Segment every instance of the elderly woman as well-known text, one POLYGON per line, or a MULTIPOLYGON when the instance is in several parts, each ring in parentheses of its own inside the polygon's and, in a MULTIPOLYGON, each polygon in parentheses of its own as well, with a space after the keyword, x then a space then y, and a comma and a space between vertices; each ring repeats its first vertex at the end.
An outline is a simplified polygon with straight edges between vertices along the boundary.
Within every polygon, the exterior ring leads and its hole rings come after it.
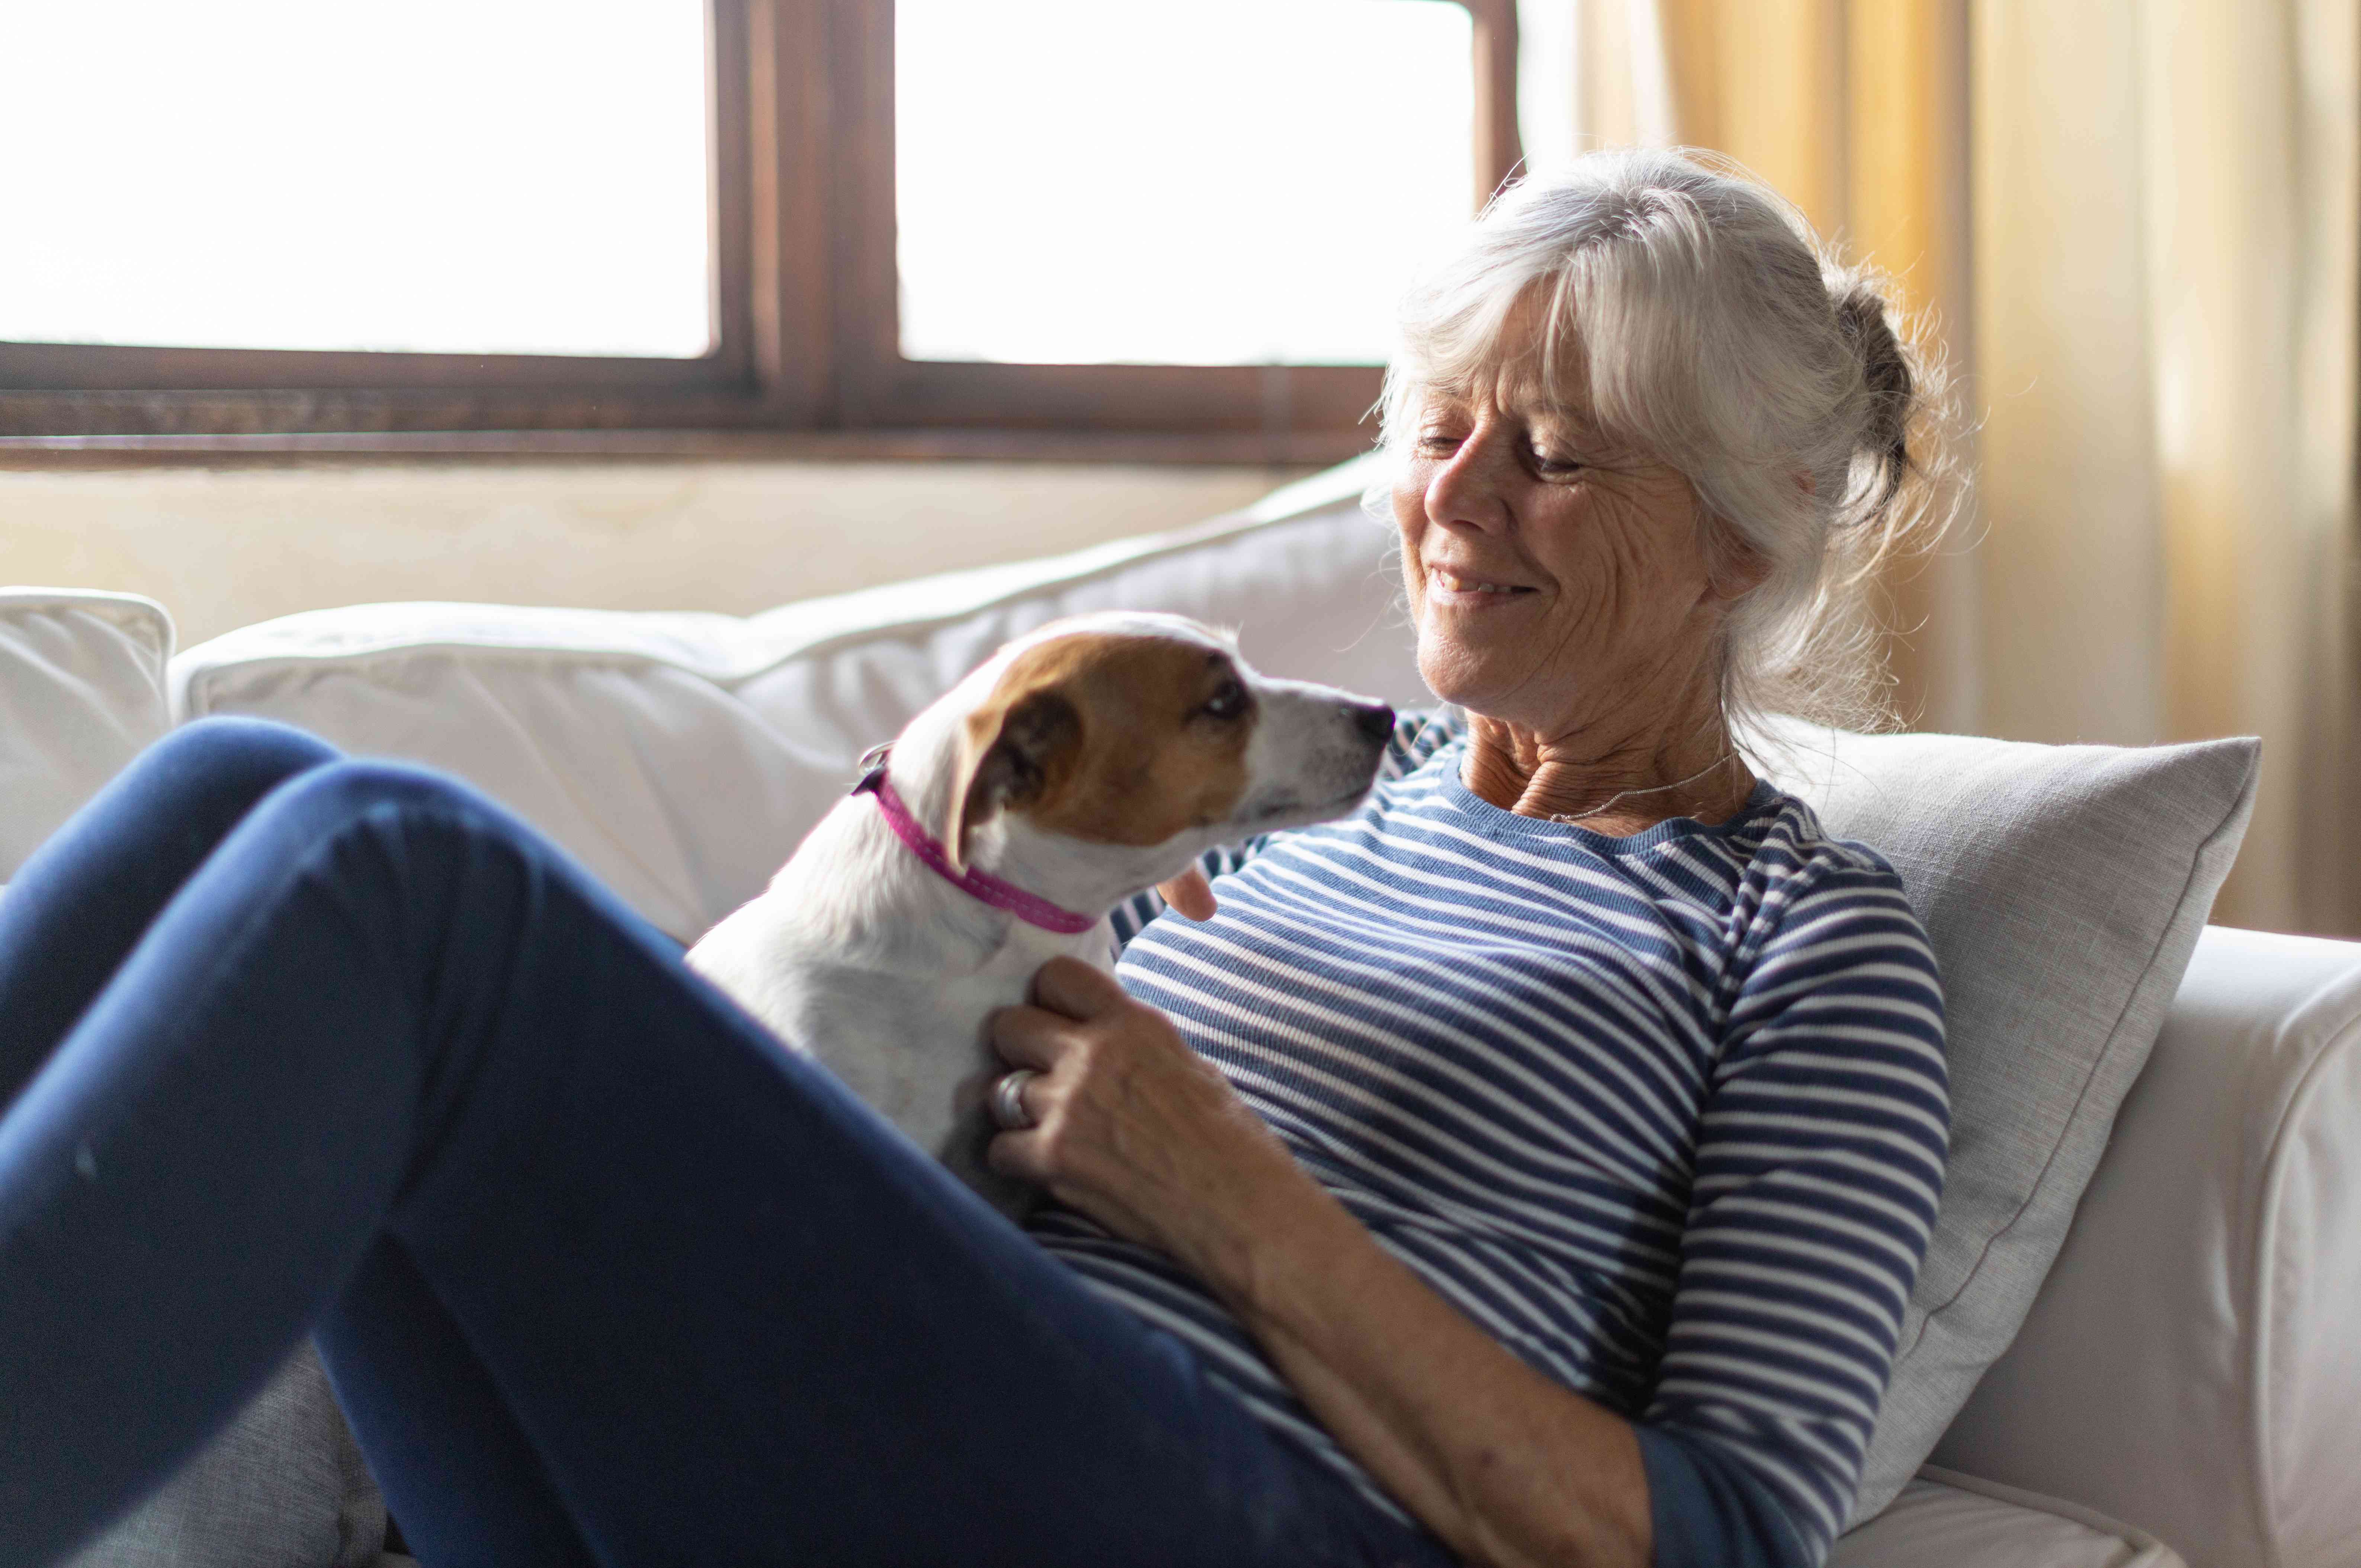
POLYGON ((1353 819, 1242 847, 1124 921, 1123 986, 1061 960, 994 1028, 1026 1113, 991 1156, 1055 1198, 1029 1236, 1007 1225, 681 967, 676 951, 497 807, 432 774, 346 762, 292 731, 196 726, 151 752, 28 864, 0 916, 0 1559, 42 1561, 156 1481, 310 1328, 412 1543, 428 1563, 1815 1563, 1845 1518, 1941 1187, 1947 1121, 1939 992, 1926 942, 1890 869, 1749 773, 1742 722, 1773 705, 1840 713, 1863 693, 1861 565, 1903 519, 1914 377, 1875 292, 1823 263, 1795 214, 1760 188, 1671 154, 1608 154, 1505 195, 1411 303, 1384 409, 1404 579, 1426 682, 1466 718, 1404 726, 1392 774, 1353 819))

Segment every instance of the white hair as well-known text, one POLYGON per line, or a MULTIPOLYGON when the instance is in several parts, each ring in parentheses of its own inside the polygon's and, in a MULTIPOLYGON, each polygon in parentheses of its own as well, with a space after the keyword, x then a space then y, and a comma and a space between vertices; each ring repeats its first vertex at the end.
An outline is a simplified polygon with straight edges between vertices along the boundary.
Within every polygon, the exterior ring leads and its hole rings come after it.
POLYGON ((1708 565, 1717 572, 1753 560, 1769 570, 1724 620, 1720 703, 1733 731, 1752 730, 1767 714, 1790 713, 1853 729, 1891 722, 1890 686, 1872 580, 1883 561, 1946 523, 1960 487, 1942 438, 1951 420, 1939 369, 1914 347, 1878 275, 1835 260, 1793 205, 1725 160, 1689 151, 1614 148, 1584 155, 1561 173, 1512 185, 1492 202, 1461 246, 1411 289, 1401 308, 1401 344, 1381 400, 1382 444, 1399 455, 1425 389, 1468 392, 1510 373, 1532 373, 1607 435, 1682 472, 1701 499, 1708 565))

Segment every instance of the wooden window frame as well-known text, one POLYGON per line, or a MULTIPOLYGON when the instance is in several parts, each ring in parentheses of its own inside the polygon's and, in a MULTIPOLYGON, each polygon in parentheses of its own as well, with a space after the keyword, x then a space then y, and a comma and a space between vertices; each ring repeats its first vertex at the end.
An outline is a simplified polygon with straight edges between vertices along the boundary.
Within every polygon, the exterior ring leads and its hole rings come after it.
MULTIPOLYGON (((1372 367, 981 364, 905 360, 899 353, 895 237, 892 0, 708 0, 716 347, 697 359, 151 347, 0 343, 0 459, 28 453, 609 455, 803 453, 880 456, 1102 455, 1213 461, 1321 462, 1365 448, 1380 372, 1372 367)), ((1474 19, 1477 190, 1494 190, 1516 165, 1514 0, 1456 0, 1474 19)))

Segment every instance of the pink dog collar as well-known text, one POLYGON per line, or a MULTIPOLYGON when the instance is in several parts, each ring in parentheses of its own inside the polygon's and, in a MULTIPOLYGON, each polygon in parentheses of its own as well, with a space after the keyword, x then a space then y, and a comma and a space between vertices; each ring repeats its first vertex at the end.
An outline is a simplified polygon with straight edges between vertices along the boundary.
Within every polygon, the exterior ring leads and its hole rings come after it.
POLYGON ((1061 935, 1078 935, 1099 924, 1095 916, 1076 914, 991 874, 975 870, 954 871, 943 845, 916 820, 891 784, 882 759, 866 771, 851 793, 872 793, 890 829, 932 871, 961 891, 989 905, 1007 911, 1031 925, 1061 935))

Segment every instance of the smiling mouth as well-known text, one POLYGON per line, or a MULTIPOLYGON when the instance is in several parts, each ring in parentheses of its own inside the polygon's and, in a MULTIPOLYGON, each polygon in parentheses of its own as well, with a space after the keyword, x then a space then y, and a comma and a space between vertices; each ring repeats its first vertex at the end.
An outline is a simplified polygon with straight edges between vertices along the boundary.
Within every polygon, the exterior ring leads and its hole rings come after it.
POLYGON ((1431 576, 1445 589, 1455 594, 1477 594, 1505 598, 1535 591, 1529 587, 1488 582, 1458 575, 1440 568, 1431 568, 1431 576))

